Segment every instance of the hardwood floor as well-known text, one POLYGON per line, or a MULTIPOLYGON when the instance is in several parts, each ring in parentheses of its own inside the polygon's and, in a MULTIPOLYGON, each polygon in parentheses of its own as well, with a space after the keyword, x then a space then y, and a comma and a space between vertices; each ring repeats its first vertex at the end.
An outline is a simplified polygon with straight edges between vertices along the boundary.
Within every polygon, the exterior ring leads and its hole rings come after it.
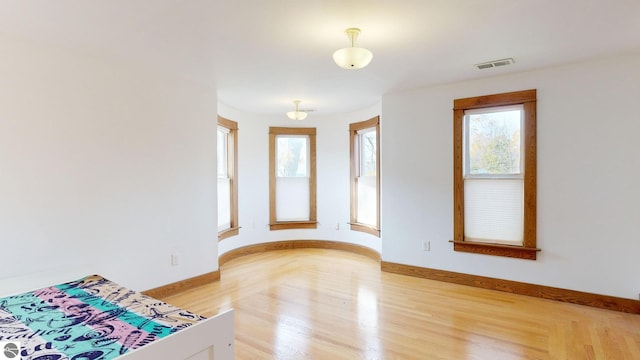
POLYGON ((248 255, 228 262, 221 269, 222 276, 220 281, 165 298, 167 302, 207 316, 229 308, 236 309, 236 359, 603 359, 640 359, 640 316, 565 303, 382 272, 378 262, 364 256, 341 251, 321 249, 295 249, 248 255))

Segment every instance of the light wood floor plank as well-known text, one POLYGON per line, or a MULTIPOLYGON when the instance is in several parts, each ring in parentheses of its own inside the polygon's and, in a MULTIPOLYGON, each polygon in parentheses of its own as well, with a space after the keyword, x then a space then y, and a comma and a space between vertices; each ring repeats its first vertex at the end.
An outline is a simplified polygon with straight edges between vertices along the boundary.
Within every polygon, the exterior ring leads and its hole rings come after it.
POLYGON ((228 308, 236 308, 236 359, 585 359, 640 359, 640 316, 501 292, 388 273, 381 273, 379 263, 365 256, 335 250, 317 249, 296 249, 254 254, 231 260, 221 268, 222 275, 220 281, 165 298, 168 302, 209 317, 228 308))

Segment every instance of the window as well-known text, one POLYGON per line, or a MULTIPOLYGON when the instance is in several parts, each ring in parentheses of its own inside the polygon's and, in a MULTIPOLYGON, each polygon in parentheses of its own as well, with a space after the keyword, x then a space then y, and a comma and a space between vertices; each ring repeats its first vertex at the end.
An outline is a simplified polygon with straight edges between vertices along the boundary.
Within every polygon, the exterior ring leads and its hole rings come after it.
POLYGON ((537 255, 536 240, 536 90, 515 92, 454 100, 454 250, 535 260, 537 255))
POLYGON ((238 217, 237 154, 237 122, 218 117, 217 140, 217 183, 218 205, 218 239, 220 240, 239 234, 238 217))
POLYGON ((379 116, 366 121, 350 124, 349 128, 350 136, 350 155, 351 199, 350 222, 351 230, 362 231, 380 237, 379 222, 379 200, 380 196, 379 189, 380 178, 379 169, 379 116))
POLYGON ((316 153, 315 148, 316 142, 315 138, 316 132, 315 128, 296 128, 270 127, 269 137, 270 205, 270 230, 276 230, 302 228, 317 228, 316 202, 316 153))

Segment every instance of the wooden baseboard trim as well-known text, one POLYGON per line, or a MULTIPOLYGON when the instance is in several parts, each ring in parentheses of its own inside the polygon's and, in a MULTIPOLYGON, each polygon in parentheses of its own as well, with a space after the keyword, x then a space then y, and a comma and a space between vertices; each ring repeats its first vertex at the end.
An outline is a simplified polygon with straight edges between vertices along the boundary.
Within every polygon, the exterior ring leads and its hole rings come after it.
POLYGON ((216 281, 220 279, 220 270, 211 272, 176 282, 155 288, 141 292, 144 294, 151 297, 161 299, 188 290, 216 281))
POLYGON ((334 241, 316 240, 290 240, 286 241, 282 241, 263 243, 251 245, 234 249, 221 255, 218 260, 219 267, 234 259, 251 254, 277 250, 299 249, 306 248, 317 248, 347 251, 365 256, 380 262, 380 254, 374 250, 360 245, 334 241))
POLYGON ((634 314, 640 314, 640 301, 631 299, 610 296, 539 285, 500 279, 434 269, 413 266, 382 261, 381 266, 382 271, 399 274, 476 287, 553 300, 634 314))

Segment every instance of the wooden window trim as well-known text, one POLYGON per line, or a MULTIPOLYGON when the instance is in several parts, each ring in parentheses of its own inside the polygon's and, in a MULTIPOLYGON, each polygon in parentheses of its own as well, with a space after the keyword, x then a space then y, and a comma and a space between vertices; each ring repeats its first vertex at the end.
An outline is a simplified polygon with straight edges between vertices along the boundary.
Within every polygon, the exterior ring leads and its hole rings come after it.
POLYGON ((380 237, 380 147, 380 118, 377 116, 368 120, 350 124, 349 126, 350 146, 350 229, 354 231, 361 231, 375 236, 380 237), (358 162, 356 158, 358 154, 355 148, 355 141, 358 131, 375 127, 376 133, 376 217, 376 226, 372 226, 368 224, 357 223, 357 166, 358 162))
POLYGON ((305 229, 313 229, 317 228, 316 184, 316 128, 273 127, 269 127, 269 199, 270 219, 269 224, 270 230, 305 229), (308 221, 277 221, 276 210, 276 139, 277 135, 305 135, 309 136, 309 169, 310 173, 309 182, 309 204, 310 208, 308 221))
POLYGON ((222 230, 218 232, 218 240, 220 241, 227 238, 238 235, 240 227, 232 227, 234 228, 230 228, 222 230))
POLYGON ((536 154, 537 150, 536 137, 536 89, 467 98, 454 100, 453 114, 454 154, 454 235, 453 243, 455 251, 467 252, 536 260, 538 250, 536 243, 536 203, 537 171, 536 154), (511 105, 522 104, 525 112, 524 127, 525 134, 523 148, 525 156, 524 177, 524 223, 523 246, 511 246, 465 241, 464 230, 464 189, 463 166, 463 123, 465 110, 511 105))
POLYGON ((285 222, 281 221, 281 222, 270 223, 270 230, 277 230, 300 229, 313 229, 317 228, 317 222, 313 221, 289 221, 285 222))
POLYGON ((357 223, 350 223, 350 230, 363 232, 366 233, 373 235, 377 237, 380 237, 380 229, 369 225, 357 223))
POLYGON ((238 126, 237 122, 218 116, 217 119, 217 125, 225 128, 229 130, 227 137, 227 154, 231 154, 231 156, 228 155, 227 162, 228 173, 231 177, 230 181, 231 205, 231 227, 218 232, 218 241, 220 241, 239 234, 238 195, 238 126))

